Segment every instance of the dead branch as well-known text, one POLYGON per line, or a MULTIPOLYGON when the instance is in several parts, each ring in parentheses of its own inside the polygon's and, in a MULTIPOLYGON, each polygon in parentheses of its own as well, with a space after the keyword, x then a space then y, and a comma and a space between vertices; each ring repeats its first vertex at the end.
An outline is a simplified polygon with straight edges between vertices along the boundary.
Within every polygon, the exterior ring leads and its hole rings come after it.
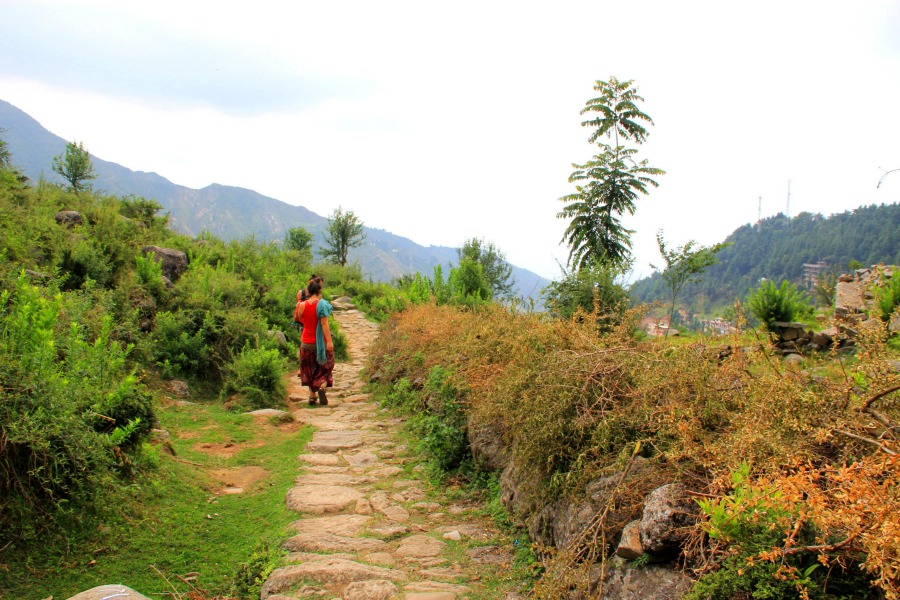
POLYGON ((863 406, 860 410, 864 412, 875 402, 885 396, 896 391, 900 390, 900 385, 892 387, 875 395, 865 402, 863 406))
POLYGON ((895 426, 890 419, 875 409, 870 407, 862 409, 862 413, 868 414, 874 418, 886 427, 887 431, 893 439, 897 439, 894 433, 895 426))
POLYGON ((896 455, 896 453, 877 440, 863 436, 858 435, 844 430, 836 429, 831 429, 832 433, 837 433, 868 444, 874 445, 887 454, 892 456, 896 455))
POLYGON ((168 454, 164 454, 164 456, 168 456, 171 459, 177 462, 199 467, 205 467, 208 465, 205 465, 178 458, 179 457, 172 456, 168 454))
MULTIPOLYGON (((835 544, 811 546, 801 546, 790 548, 783 548, 778 551, 781 556, 795 555, 804 552, 827 553, 837 551, 849 546, 860 533, 856 532, 844 540, 835 544)), ((851 550, 863 551, 862 549, 854 547, 850 547, 851 550)))
POLYGON ((152 569, 158 573, 164 580, 168 586, 172 589, 173 593, 173 597, 177 600, 181 600, 181 596, 177 590, 160 570, 154 565, 150 565, 152 569))

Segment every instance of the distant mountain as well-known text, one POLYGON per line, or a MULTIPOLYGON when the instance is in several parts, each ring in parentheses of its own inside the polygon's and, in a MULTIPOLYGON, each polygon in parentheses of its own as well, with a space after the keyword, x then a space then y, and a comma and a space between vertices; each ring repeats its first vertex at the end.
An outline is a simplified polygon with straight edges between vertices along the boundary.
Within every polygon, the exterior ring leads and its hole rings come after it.
MULTIPOLYGON (((313 233, 317 244, 322 244, 327 219, 303 207, 291 205, 248 189, 214 184, 198 190, 178 185, 155 173, 136 172, 120 165, 100 159, 92 154, 94 169, 98 176, 93 188, 115 195, 134 195, 157 200, 169 214, 171 227, 190 236, 206 230, 223 239, 230 240, 252 235, 262 241, 281 240, 289 228, 301 226, 313 233)), ((382 230, 367 228, 365 244, 351 253, 351 260, 359 260, 363 273, 375 281, 389 281, 402 275, 418 272, 431 276, 434 266, 454 264, 458 261, 456 248, 437 246, 423 247, 408 239, 382 230)), ((0 128, 7 130, 4 134, 14 164, 33 180, 62 181, 51 169, 52 157, 64 153, 67 141, 51 133, 23 111, 0 99, 0 128)), ((517 294, 536 298, 549 281, 528 270, 513 266, 517 294)))
MULTIPOLYGON (((724 240, 733 244, 719 253, 720 264, 708 268, 699 283, 686 285, 678 303, 694 312, 706 312, 711 307, 730 305, 737 299, 741 299, 764 278, 778 282, 785 280, 797 284, 800 289, 809 290, 812 282, 807 274, 816 271, 847 273, 850 261, 857 261, 866 266, 880 263, 900 265, 900 204, 863 207, 826 217, 820 214, 802 213, 790 219, 782 214, 765 219, 754 225, 743 225, 724 240), (803 265, 817 265, 811 268, 803 265)), ((637 302, 651 302, 665 299, 667 292, 659 272, 635 283, 632 289, 632 297, 637 302)))

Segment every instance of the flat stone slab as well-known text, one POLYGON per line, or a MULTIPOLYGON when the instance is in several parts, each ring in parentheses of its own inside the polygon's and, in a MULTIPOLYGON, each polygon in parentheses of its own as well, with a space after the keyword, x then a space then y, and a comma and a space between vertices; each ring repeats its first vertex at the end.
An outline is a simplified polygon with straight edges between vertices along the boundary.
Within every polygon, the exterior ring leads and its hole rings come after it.
POLYGON ((387 537, 408 533, 410 531, 408 527, 399 523, 391 522, 374 527, 368 529, 370 532, 387 537))
POLYGON ((325 532, 301 533, 290 538, 283 543, 282 547, 290 551, 331 552, 364 552, 374 552, 382 549, 387 545, 384 541, 373 538, 341 536, 325 532))
POLYGON ((346 486, 324 485, 303 485, 289 489, 286 500, 288 509, 300 512, 307 512, 320 515, 339 512, 351 505, 355 505, 356 501, 362 497, 362 493, 355 489, 346 486))
POLYGON ((356 454, 344 454, 343 457, 351 466, 362 467, 379 464, 379 457, 375 454, 371 452, 360 452, 356 454))
POLYGON ((427 558, 439 556, 448 545, 427 535, 417 534, 405 538, 393 553, 399 556, 413 558, 427 558))
POLYGON ((301 454, 298 459, 312 465, 323 466, 336 466, 344 464, 344 462, 341 457, 335 454, 301 454))
POLYGON ((391 520, 401 522, 405 522, 410 519, 410 515, 408 511, 401 506, 397 505, 392 505, 377 510, 391 520))
POLYGON ((382 478, 390 477, 404 472, 403 469, 395 466, 386 466, 370 471, 371 475, 382 478))
POLYGON ((346 450, 356 448, 362 445, 361 439, 365 432, 358 430, 335 430, 333 431, 319 431, 314 434, 312 440, 307 443, 307 449, 315 453, 335 453, 341 450, 346 450))
POLYGON ((352 536, 356 534, 372 519, 369 517, 352 514, 345 514, 321 517, 301 519, 292 523, 293 529, 299 533, 328 533, 343 536, 352 536))
POLYGON ((419 572, 423 577, 431 579, 448 579, 452 580, 464 576, 464 574, 452 568, 444 567, 435 567, 437 568, 425 569, 419 572))
POLYGON ((316 485, 339 486, 352 486, 370 483, 376 480, 370 478, 366 478, 344 473, 310 473, 298 476, 295 480, 296 485, 316 485))
POLYGON ((117 600, 150 600, 147 597, 124 585, 104 585, 95 587, 70 597, 68 600, 102 600, 106 598, 114 598, 117 600))
POLYGON ((289 588, 296 583, 304 580, 313 581, 325 584, 339 584, 376 579, 395 581, 403 581, 408 577, 403 571, 361 564, 350 560, 325 558, 321 560, 283 567, 274 570, 263 585, 261 589, 261 598, 265 598, 273 594, 289 588))
POLYGON ((245 413, 244 414, 250 415, 256 417, 279 417, 290 416, 290 413, 285 411, 276 409, 267 408, 265 409, 260 409, 245 413))
POLYGON ((404 594, 405 600, 457 600, 457 594, 450 592, 413 592, 404 594))
MULTIPOLYGON (((413 592, 447 592, 455 594, 463 594, 471 592, 471 589, 466 586, 446 583, 429 581, 421 581, 408 584, 404 587, 404 591, 413 592)), ((407 594, 407 599, 410 597, 407 594)))
POLYGON ((343 466, 329 466, 325 465, 321 466, 317 465, 312 465, 305 468, 308 473, 347 473, 352 468, 343 466))
POLYGON ((398 589, 391 581, 385 580, 370 580, 350 583, 343 591, 342 600, 389 600, 396 597, 398 589))

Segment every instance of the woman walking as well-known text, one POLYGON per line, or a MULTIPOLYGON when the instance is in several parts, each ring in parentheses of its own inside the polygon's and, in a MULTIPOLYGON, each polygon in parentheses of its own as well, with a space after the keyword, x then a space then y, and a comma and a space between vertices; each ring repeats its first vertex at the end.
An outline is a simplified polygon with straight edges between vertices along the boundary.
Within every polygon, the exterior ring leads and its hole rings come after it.
POLYGON ((334 359, 333 344, 328 319, 332 312, 332 305, 322 298, 322 278, 314 278, 308 284, 306 290, 308 296, 302 307, 301 320, 302 327, 300 357, 300 376, 302 384, 309 388, 309 405, 318 403, 324 405, 328 403, 325 388, 333 386, 333 377, 334 359))

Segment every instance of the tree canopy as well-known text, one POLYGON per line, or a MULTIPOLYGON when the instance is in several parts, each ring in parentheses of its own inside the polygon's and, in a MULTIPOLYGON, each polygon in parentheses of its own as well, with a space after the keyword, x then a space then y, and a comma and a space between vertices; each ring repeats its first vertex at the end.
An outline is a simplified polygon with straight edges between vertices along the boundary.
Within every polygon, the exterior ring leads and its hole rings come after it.
POLYGON ((479 238, 470 238, 465 241, 462 247, 457 251, 460 261, 467 258, 481 265, 483 270, 483 275, 491 291, 491 297, 508 299, 513 296, 513 288, 515 281, 512 275, 512 267, 508 262, 504 254, 493 242, 489 242, 479 238))
POLYGON ((89 152, 83 147, 83 143, 70 142, 66 144, 65 154, 53 156, 52 169, 66 180, 69 184, 69 190, 77 192, 88 190, 92 187, 89 182, 96 178, 89 152))
POLYGON ((353 211, 343 211, 341 207, 337 207, 329 218, 324 240, 325 246, 320 252, 321 257, 327 261, 346 266, 349 250, 360 246, 365 239, 364 226, 362 222, 353 211))
POLYGON ((638 194, 647 195, 649 186, 658 187, 657 182, 651 177, 664 174, 662 170, 648 165, 647 160, 637 160, 637 149, 625 146, 624 141, 639 145, 646 140, 648 132, 642 123, 652 124, 652 119, 638 108, 638 103, 642 101, 632 80, 620 81, 614 76, 608 81, 597 81, 594 87, 601 95, 588 101, 581 113, 600 113, 582 122, 582 126, 595 128, 588 140, 598 145, 600 152, 583 164, 572 164, 575 169, 568 181, 576 184, 576 191, 559 199, 566 204, 557 216, 570 221, 562 239, 570 248, 569 265, 577 269, 599 261, 608 261, 622 266, 630 257, 632 231, 624 227, 620 219, 625 213, 634 215, 638 194), (604 143, 601 139, 610 139, 612 144, 604 143))

